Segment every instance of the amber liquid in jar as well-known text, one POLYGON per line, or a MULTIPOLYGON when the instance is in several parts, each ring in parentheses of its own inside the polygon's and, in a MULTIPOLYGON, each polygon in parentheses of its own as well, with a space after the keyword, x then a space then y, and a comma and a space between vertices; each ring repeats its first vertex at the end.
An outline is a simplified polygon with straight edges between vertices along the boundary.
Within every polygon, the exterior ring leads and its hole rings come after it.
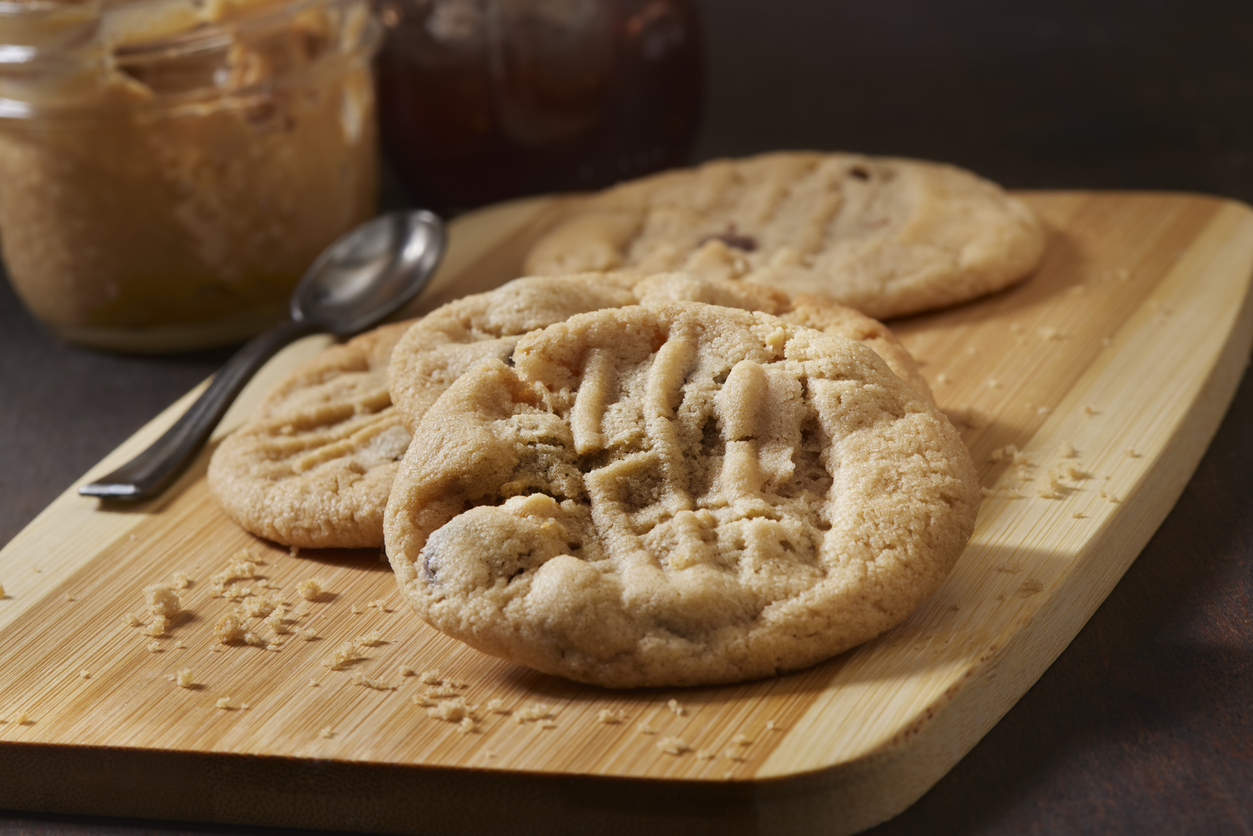
POLYGON ((446 213, 533 193, 590 189, 686 163, 699 126, 704 86, 704 61, 698 10, 691 0, 385 0, 381 14, 388 31, 377 65, 381 131, 384 149, 399 178, 418 202, 446 213))

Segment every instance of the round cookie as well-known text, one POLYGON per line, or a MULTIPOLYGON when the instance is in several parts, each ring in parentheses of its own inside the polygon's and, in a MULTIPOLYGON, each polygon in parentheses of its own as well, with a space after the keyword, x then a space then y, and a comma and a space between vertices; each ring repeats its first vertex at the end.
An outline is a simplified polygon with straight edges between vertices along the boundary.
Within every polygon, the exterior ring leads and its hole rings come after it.
POLYGON ((411 437, 391 402, 387 386, 387 368, 393 348, 412 321, 386 325, 330 348, 298 367, 269 393, 253 417, 241 428, 227 437, 212 454, 208 474, 209 488, 221 507, 243 528, 255 534, 288 545, 319 548, 381 547, 383 514, 391 482, 411 437))
POLYGON ((754 283, 702 278, 680 272, 643 276, 625 273, 591 273, 564 277, 533 276, 516 279, 496 289, 450 302, 425 316, 402 337, 393 352, 390 370, 390 391, 406 425, 412 431, 427 409, 461 374, 486 357, 507 358, 520 336, 581 313, 635 304, 668 301, 693 301, 770 313, 830 333, 865 342, 886 360, 890 368, 929 400, 932 395, 913 358, 885 326, 850 309, 816 297, 791 297, 782 291, 754 283))
POLYGON ((714 161, 693 169, 671 171, 622 184, 580 202, 570 217, 537 241, 526 258, 525 271, 535 274, 564 274, 595 270, 629 270, 646 273, 682 270, 706 277, 760 282, 789 292, 821 295, 879 319, 950 306, 1003 288, 1030 274, 1042 256, 1045 240, 1043 227, 1028 206, 990 182, 957 167, 924 161, 817 152, 781 152, 740 159, 714 161))
POLYGON ((762 314, 697 303, 668 303, 606 310, 577 316, 521 338, 508 359, 486 358, 456 381, 424 415, 394 483, 385 521, 386 549, 403 593, 429 624, 481 650, 542 671, 610 687, 675 686, 738 681, 805 667, 865 641, 898 623, 938 586, 959 556, 973 529, 980 498, 975 469, 958 434, 932 404, 909 388, 868 347, 762 314))

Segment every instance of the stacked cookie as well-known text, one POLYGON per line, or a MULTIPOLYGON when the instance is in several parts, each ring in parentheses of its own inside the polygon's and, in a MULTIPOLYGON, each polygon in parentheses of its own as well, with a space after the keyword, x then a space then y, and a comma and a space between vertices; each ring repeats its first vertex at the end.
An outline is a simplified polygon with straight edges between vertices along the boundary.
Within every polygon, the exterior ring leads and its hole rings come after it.
MULTIPOLYGON (((900 621, 939 585, 960 554, 973 529, 979 494, 974 468, 960 438, 936 407, 915 361, 882 324, 823 295, 791 292, 753 280, 778 276, 812 244, 812 225, 801 224, 803 245, 778 229, 794 192, 810 195, 811 184, 788 180, 764 197, 745 184, 759 170, 806 171, 826 184, 842 165, 846 182, 895 184, 889 197, 840 197, 859 211, 922 200, 931 177, 950 184, 950 170, 918 176, 899 162, 801 156, 748 162, 731 192, 724 166, 649 179, 591 199, 594 209, 539 242, 529 262, 556 271, 571 267, 619 267, 621 271, 533 276, 449 304, 414 322, 388 326, 324 353, 278 387, 251 422, 220 445, 210 467, 210 486, 225 510, 250 532, 291 545, 325 547, 385 546, 401 589, 427 623, 481 650, 546 672, 612 687, 706 684, 755 678, 810 665, 875 636, 900 621), (673 178, 685 178, 724 236, 693 236, 673 178), (734 249, 733 272, 701 270, 734 249), (595 223, 612 218, 612 249, 595 223), (644 273, 653 266, 686 268, 682 273, 644 273), (667 224, 677 237, 659 245, 667 224)), ((960 224, 894 219, 886 226, 907 248, 960 224)), ((883 286, 910 287, 901 265, 889 263, 883 286)), ((1033 228, 1010 201, 1004 228, 1033 228)), ((854 222, 837 212, 831 248, 854 222)), ((964 259, 992 245, 967 244, 964 259)))

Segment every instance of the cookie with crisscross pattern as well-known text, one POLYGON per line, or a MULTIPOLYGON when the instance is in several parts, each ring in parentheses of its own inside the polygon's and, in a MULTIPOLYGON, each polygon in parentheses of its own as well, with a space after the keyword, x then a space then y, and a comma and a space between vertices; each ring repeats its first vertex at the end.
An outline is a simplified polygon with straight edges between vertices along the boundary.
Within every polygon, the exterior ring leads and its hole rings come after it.
POLYGON ((392 479, 411 437, 388 393, 387 367, 394 346, 413 321, 386 325, 324 351, 294 370, 271 391, 248 422, 221 442, 211 458, 208 476, 209 488, 221 507, 244 529, 280 543, 304 547, 377 547, 382 545, 382 518, 392 479))
POLYGON ((612 687, 679 685, 738 681, 807 666, 875 636, 901 620, 941 583, 971 535, 980 497, 974 467, 959 436, 933 405, 902 382, 874 352, 857 343, 761 314, 699 303, 669 303, 604 310, 574 317, 519 339, 507 359, 486 358, 454 383, 423 416, 391 490, 385 526, 387 552, 403 592, 427 622, 474 647, 535 669, 612 687))
POLYGON ((1029 207, 991 182, 954 166, 915 160, 872 157, 844 153, 780 152, 739 159, 716 160, 692 169, 670 171, 621 184, 575 204, 569 216, 537 241, 525 259, 528 273, 557 275, 592 270, 685 271, 706 277, 758 282, 794 293, 813 293, 882 319, 953 305, 1003 288, 1029 275, 1041 258, 1045 243, 1044 228, 1029 207))

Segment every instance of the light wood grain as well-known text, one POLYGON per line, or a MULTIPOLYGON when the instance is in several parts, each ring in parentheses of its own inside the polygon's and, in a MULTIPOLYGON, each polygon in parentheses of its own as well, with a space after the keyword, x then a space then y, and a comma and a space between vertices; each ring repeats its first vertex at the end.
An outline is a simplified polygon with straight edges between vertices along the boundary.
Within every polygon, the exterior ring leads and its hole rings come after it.
MULTIPOLYGON (((203 484, 207 453, 169 495, 137 509, 105 507, 67 492, 0 554, 0 777, 0 806, 394 832, 548 832, 596 827, 609 831, 852 833, 899 812, 936 782, 1004 714, 1065 647, 1129 566, 1177 498, 1217 427, 1246 363, 1253 334, 1253 214, 1243 205, 1197 195, 1044 193, 1025 195, 1052 229, 1046 261, 1032 279, 1009 291, 953 310, 893 323, 970 448, 988 494, 970 547, 941 589, 897 629, 827 663, 779 679, 715 688, 612 692, 552 679, 475 653, 429 629, 406 609, 377 551, 308 550, 295 554, 242 533, 217 509, 203 484), (217 643, 212 626, 235 602, 212 596, 209 577, 246 549, 294 611, 287 628, 316 630, 315 641, 284 633, 275 649, 217 643), (414 702, 428 688, 401 666, 459 680, 469 703, 500 705, 467 734, 414 702), (182 571, 194 579, 169 637, 153 639, 123 620, 143 610, 143 587, 182 571), (335 646, 378 630, 384 640, 343 671, 323 666, 335 646), (329 595, 300 607, 296 586, 313 575, 324 579, 329 595), (182 689, 168 678, 190 668, 195 686, 182 689), (396 687, 385 691, 354 683, 354 674, 396 687), (519 723, 524 711, 542 705, 550 716, 519 723), (670 737, 684 742, 677 755, 662 750, 670 737)), ((409 314, 513 278, 529 241, 568 208, 567 200, 514 202, 455 222, 451 250, 430 292, 409 314)), ((276 358, 226 418, 215 439, 237 426, 275 378, 326 343, 310 339, 276 358)), ((109 469, 156 436, 181 408, 176 404, 86 476, 109 469)))

